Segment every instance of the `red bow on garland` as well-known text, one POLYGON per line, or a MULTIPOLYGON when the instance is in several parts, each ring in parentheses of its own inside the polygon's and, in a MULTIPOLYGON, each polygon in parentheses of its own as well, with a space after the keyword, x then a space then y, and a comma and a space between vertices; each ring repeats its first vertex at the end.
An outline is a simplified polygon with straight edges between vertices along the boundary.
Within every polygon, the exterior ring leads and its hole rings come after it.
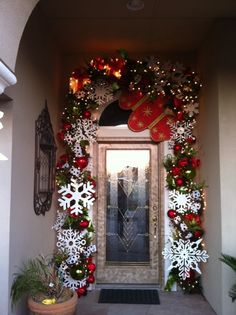
POLYGON ((139 92, 126 92, 121 95, 119 101, 119 105, 121 109, 128 110, 133 110, 133 113, 129 117, 128 124, 129 128, 133 131, 138 132, 142 131, 148 128, 150 131, 150 136, 153 141, 158 142, 170 139, 170 126, 167 124, 174 121, 173 114, 164 106, 170 98, 163 96, 158 96, 156 100, 150 101, 147 95, 143 96, 143 94, 139 92))

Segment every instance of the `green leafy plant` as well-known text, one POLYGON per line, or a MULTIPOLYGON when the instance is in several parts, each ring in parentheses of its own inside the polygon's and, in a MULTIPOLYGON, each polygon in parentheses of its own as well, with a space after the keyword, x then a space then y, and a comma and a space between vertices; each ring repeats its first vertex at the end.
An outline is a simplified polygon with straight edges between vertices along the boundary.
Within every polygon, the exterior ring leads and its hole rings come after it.
MULTIPOLYGON (((221 261, 229 266, 232 270, 236 272, 236 257, 230 256, 231 255, 222 254, 222 258, 221 256, 220 261, 221 261)), ((231 288, 229 291, 229 295, 232 299, 232 301, 233 303, 236 298, 236 282, 231 288)))
POLYGON ((54 303, 57 301, 61 301, 65 300, 71 296, 71 291, 64 287, 63 286, 62 282, 57 270, 55 262, 53 258, 45 257, 42 255, 40 255, 35 258, 31 259, 24 263, 22 268, 20 268, 18 272, 14 274, 14 279, 12 285, 10 294, 11 298, 12 306, 16 304, 23 296, 27 295, 32 297, 35 301, 43 303, 46 299, 54 299, 54 303))

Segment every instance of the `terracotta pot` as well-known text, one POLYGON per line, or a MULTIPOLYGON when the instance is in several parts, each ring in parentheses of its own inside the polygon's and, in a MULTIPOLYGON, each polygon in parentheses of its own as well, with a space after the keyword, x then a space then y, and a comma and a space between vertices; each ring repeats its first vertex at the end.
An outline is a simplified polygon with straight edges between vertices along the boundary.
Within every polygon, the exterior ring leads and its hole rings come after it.
POLYGON ((77 294, 73 291, 73 296, 68 300, 64 302, 48 305, 43 305, 45 304, 35 302, 30 296, 28 299, 28 306, 31 312, 35 315, 74 315, 76 311, 77 301, 78 303, 78 298, 77 294))

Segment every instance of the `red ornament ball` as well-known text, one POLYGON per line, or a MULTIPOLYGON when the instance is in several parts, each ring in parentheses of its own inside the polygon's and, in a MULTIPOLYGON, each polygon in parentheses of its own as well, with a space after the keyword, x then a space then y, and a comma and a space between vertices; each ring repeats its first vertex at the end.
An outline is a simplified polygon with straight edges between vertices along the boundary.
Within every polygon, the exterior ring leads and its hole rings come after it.
POLYGON ((91 184, 93 187, 94 188, 96 188, 96 181, 93 179, 91 179, 89 180, 91 184))
POLYGON ((191 159, 191 164, 193 168, 196 168, 200 166, 200 159, 193 157, 191 159))
POLYGON ((58 140, 63 141, 64 141, 65 137, 65 135, 63 131, 59 132, 58 131, 57 136, 58 140))
POLYGON ((86 295, 87 291, 87 290, 86 286, 82 286, 84 287, 79 288, 76 290, 78 297, 83 296, 81 295, 86 295))
POLYGON ((171 171, 174 176, 180 175, 181 171, 181 168, 175 166, 173 167, 172 167, 171 171))
POLYGON ((175 96, 173 101, 174 105, 175 108, 180 108, 182 105, 182 100, 176 97, 175 96))
POLYGON ((91 112, 87 110, 82 113, 82 118, 86 119, 90 119, 91 117, 91 112))
POLYGON ((81 169, 84 169, 88 164, 88 158, 85 156, 80 156, 82 157, 77 157, 75 161, 76 166, 81 169))
POLYGON ((184 182, 185 181, 181 178, 179 178, 175 179, 175 181, 176 185, 180 187, 183 186, 184 182))
POLYGON ((196 137, 194 136, 190 136, 192 137, 187 138, 187 142, 190 144, 194 144, 196 141, 196 137))
POLYGON ((177 119, 178 121, 182 121, 184 118, 184 112, 179 111, 178 113, 177 111, 177 119))
POLYGON ((95 281, 95 277, 93 275, 89 275, 87 279, 88 281, 88 283, 94 283, 95 281))
POLYGON ((183 158, 178 161, 178 166, 181 167, 185 167, 189 165, 189 163, 188 158, 183 158))
POLYGON ((87 228, 89 224, 89 221, 87 220, 82 220, 79 222, 79 226, 82 228, 87 228))
POLYGON ((202 237, 203 233, 203 231, 199 230, 194 232, 194 236, 195 238, 199 238, 202 237))
POLYGON ((93 258, 91 257, 90 257, 86 259, 87 264, 88 263, 92 263, 93 258))
POLYGON ((72 128, 72 125, 69 123, 64 123, 63 125, 63 129, 67 131, 68 130, 72 128))
POLYGON ((96 269, 96 265, 93 263, 89 263, 87 267, 89 271, 94 272, 96 269))
POLYGON ((174 152, 178 152, 181 151, 182 147, 182 145, 177 143, 175 144, 173 150, 174 148, 174 152))
POLYGON ((194 214, 192 213, 186 213, 184 216, 184 218, 190 221, 192 221, 194 218, 194 214))
POLYGON ((170 219, 173 219, 176 215, 176 211, 172 209, 168 210, 167 214, 170 219))

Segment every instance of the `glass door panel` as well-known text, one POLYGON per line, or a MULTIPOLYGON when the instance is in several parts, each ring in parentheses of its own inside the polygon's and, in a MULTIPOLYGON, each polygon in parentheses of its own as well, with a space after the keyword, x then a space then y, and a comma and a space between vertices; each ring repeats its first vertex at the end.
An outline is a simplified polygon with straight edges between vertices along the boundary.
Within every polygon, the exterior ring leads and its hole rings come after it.
POLYGON ((149 263, 150 254, 149 253, 149 195, 150 161, 150 150, 106 150, 106 184, 107 188, 106 233, 106 262, 116 262, 129 263, 138 262, 149 263))

